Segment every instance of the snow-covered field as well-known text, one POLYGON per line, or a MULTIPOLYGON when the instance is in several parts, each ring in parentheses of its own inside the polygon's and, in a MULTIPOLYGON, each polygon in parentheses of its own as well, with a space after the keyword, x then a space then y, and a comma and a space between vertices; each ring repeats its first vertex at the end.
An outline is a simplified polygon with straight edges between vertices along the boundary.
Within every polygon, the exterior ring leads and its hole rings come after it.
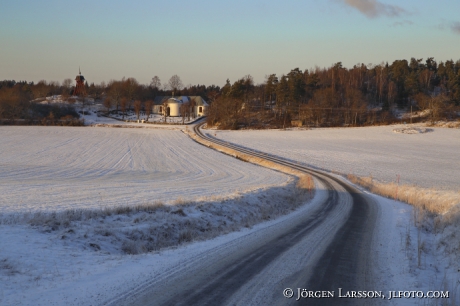
MULTIPOLYGON (((291 180, 288 176, 240 161, 194 143, 177 127, 162 129, 135 123, 136 128, 80 127, 0 127, 0 217, 4 218, 29 212, 46 211, 63 211, 70 208, 99 208, 127 205, 147 204, 162 201, 173 205, 190 200, 212 200, 218 197, 231 198, 250 190, 262 197, 264 190, 272 186, 285 185, 291 180)), ((121 226, 135 229, 135 221, 122 216, 113 216, 102 220, 101 227, 93 222, 81 223, 80 227, 61 229, 49 232, 23 223, 0 225, 0 305, 96 305, 112 300, 118 295, 154 279, 158 279, 196 259, 205 260, 209 251, 231 252, 232 242, 278 222, 287 222, 295 212, 287 216, 220 237, 158 252, 136 255, 124 255, 109 249, 110 239, 118 239, 117 235, 100 233, 97 238, 95 232, 121 226), (100 250, 87 244, 96 237, 100 250)), ((458 190, 460 178, 460 164, 458 160, 460 145, 460 131, 434 128, 432 132, 421 134, 397 134, 393 132, 394 127, 374 127, 361 129, 327 129, 288 131, 211 131, 213 136, 328 170, 365 176, 370 174, 381 181, 391 181, 400 173, 402 183, 458 190)), ((427 250, 437 247, 430 235, 419 231, 413 224, 411 207, 402 203, 374 196, 380 207, 375 250, 377 257, 375 266, 381 277, 375 282, 382 285, 375 290, 442 290, 457 288, 458 276, 448 261, 437 261, 430 253, 422 252, 420 268, 417 257, 418 239, 422 240, 427 250)), ((388 300, 388 305, 425 305, 426 300, 412 299, 388 300)), ((88 122, 107 124, 120 124, 116 121, 91 115, 84 119, 88 122)), ((200 217, 198 209, 184 209, 186 214, 200 217)), ((300 209, 310 209, 308 204, 300 209)))
POLYGON ((1 127, 0 132, 0 213, 23 212, 85 208, 100 208, 124 205, 133 205, 153 203, 157 201, 173 202, 180 198, 187 201, 216 196, 227 196, 261 188, 285 184, 289 180, 288 176, 249 164, 243 163, 197 144, 181 131, 161 129, 142 129, 71 127, 67 128, 51 127, 1 127))
MULTIPOLYGON (((192 141, 180 128, 172 126, 162 128, 136 124, 131 128, 89 127, 0 127, 0 305, 43 305, 86 304, 102 290, 108 290, 103 296, 110 296, 116 293, 105 286, 101 289, 93 285, 104 280, 107 273, 112 281, 113 273, 125 273, 126 269, 138 272, 143 269, 136 265, 140 258, 122 254, 120 247, 125 242, 133 242, 125 237, 154 230, 171 236, 184 235, 178 223, 188 221, 192 227, 198 221, 205 227, 222 228, 225 233, 231 228, 237 214, 233 214, 232 199, 241 207, 237 219, 247 219, 247 215, 261 210, 258 205, 245 211, 245 206, 258 199, 274 200, 276 196, 265 198, 275 189, 292 183, 292 177, 240 161, 209 149, 192 141), (164 213, 150 215, 149 212, 133 214, 129 217, 115 214, 93 218, 82 218, 81 222, 56 225, 63 221, 59 216, 70 209, 97 211, 120 206, 147 206, 159 203, 180 207, 176 211, 169 209, 164 213), (50 223, 49 214, 58 212, 58 220, 50 223), (199 206, 201 202, 214 204, 204 211, 199 206), (198 201, 198 207, 184 207, 184 203, 198 201), (219 204, 223 199, 230 200, 229 204, 219 204), (117 272, 119 265, 125 268, 117 272)), ((85 120, 105 124, 120 124, 116 121, 91 115, 85 120)), ((128 245, 128 252, 144 246, 142 241, 138 244, 128 245)), ((184 240, 193 238, 193 234, 185 233, 184 240)))
POLYGON ((352 173, 358 176, 371 176, 382 182, 396 181, 396 175, 400 175, 400 184, 413 184, 423 187, 460 191, 460 129, 431 128, 427 133, 411 134, 395 133, 393 130, 404 126, 383 126, 381 127, 353 128, 326 128, 306 130, 218 131, 213 130, 207 133, 212 136, 247 147, 273 154, 319 168, 344 174, 352 173))

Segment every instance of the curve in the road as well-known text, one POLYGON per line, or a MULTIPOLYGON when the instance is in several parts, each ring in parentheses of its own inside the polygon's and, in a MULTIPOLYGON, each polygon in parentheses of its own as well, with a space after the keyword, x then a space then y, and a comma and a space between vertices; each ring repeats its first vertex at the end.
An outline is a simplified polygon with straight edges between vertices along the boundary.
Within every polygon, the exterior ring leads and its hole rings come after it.
MULTIPOLYGON (((249 246, 208 262, 189 271, 180 271, 138 294, 134 299, 120 304, 127 305, 195 305, 258 304, 259 300, 251 300, 251 296, 245 296, 245 289, 258 277, 263 277, 266 270, 277 262, 284 259, 284 255, 294 250, 296 256, 306 257, 298 261, 303 265, 293 274, 275 281, 274 291, 268 303, 272 305, 301 304, 312 305, 359 305, 368 301, 352 299, 341 299, 337 297, 338 289, 342 288, 343 293, 349 290, 372 290, 372 274, 371 253, 372 237, 377 211, 371 200, 357 189, 332 175, 284 160, 279 157, 251 150, 205 135, 200 129, 201 123, 193 128, 197 136, 208 141, 244 154, 257 157, 312 175, 327 191, 327 196, 318 209, 300 218, 285 229, 249 246), (295 292, 300 288, 317 291, 333 291, 337 294, 331 299, 302 299, 298 301, 284 298, 281 291, 286 287, 293 288, 295 292), (311 240, 314 236, 322 235, 321 239, 311 240), (175 287, 181 288, 172 292, 167 289, 175 287)), ((255 293, 247 291, 249 295, 255 293)))
MULTIPOLYGON (((337 291, 337 288, 342 288, 344 293, 348 290, 364 290, 372 284, 370 253, 373 227, 375 223, 377 214, 375 205, 370 202, 369 198, 364 196, 362 192, 340 180, 326 173, 284 160, 278 157, 255 151, 230 143, 214 138, 206 136, 200 129, 205 123, 200 123, 194 127, 194 132, 200 137, 209 141, 242 153, 265 159, 312 175, 330 186, 332 185, 323 178, 334 181, 342 186, 352 196, 353 204, 348 218, 337 233, 316 266, 312 276, 303 287, 313 290, 333 290, 337 291)), ((324 301, 326 304, 331 300, 319 300, 316 302, 324 301)))

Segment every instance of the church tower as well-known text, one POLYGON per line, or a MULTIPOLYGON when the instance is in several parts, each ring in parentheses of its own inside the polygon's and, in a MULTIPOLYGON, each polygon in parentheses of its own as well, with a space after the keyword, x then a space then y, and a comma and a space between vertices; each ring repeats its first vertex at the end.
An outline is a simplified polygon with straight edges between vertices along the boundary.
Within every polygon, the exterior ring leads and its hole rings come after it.
POLYGON ((80 95, 84 95, 86 94, 85 83, 84 85, 85 80, 84 76, 81 75, 81 72, 79 67, 79 75, 76 76, 76 84, 75 88, 73 92, 73 95, 80 96, 80 95))

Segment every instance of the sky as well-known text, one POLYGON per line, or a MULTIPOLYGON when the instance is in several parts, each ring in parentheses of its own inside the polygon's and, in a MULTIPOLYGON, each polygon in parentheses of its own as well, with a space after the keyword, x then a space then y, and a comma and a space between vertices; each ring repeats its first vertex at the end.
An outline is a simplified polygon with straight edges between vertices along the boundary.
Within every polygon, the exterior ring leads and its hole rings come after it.
POLYGON ((76 1, 58 0, 0 0, 0 80, 53 81, 61 82, 67 78, 75 79, 79 68, 89 83, 97 83, 134 77, 142 84, 148 84, 155 75, 165 84, 172 75, 179 75, 184 85, 198 84, 223 86, 228 78, 232 82, 250 74, 256 83, 263 83, 267 75, 275 73, 279 76, 295 68, 306 69, 329 67, 338 62, 349 68, 356 64, 377 64, 402 59, 434 57, 437 61, 460 60, 460 0, 285 0, 281 1, 243 0, 222 1, 210 0, 133 0, 129 1, 83 0, 76 1))

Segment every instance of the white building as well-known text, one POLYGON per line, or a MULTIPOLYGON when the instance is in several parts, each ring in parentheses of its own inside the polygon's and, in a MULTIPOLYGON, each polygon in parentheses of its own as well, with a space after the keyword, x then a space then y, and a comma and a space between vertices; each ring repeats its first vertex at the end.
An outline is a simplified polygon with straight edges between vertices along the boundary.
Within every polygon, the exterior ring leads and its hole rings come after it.
POLYGON ((191 118, 199 117, 205 115, 209 106, 209 105, 202 97, 198 96, 182 96, 178 97, 164 96, 157 96, 154 101, 154 104, 152 112, 155 114, 159 114, 173 117, 177 117, 182 116, 182 107, 185 107, 187 113, 190 108, 191 112, 191 118))

